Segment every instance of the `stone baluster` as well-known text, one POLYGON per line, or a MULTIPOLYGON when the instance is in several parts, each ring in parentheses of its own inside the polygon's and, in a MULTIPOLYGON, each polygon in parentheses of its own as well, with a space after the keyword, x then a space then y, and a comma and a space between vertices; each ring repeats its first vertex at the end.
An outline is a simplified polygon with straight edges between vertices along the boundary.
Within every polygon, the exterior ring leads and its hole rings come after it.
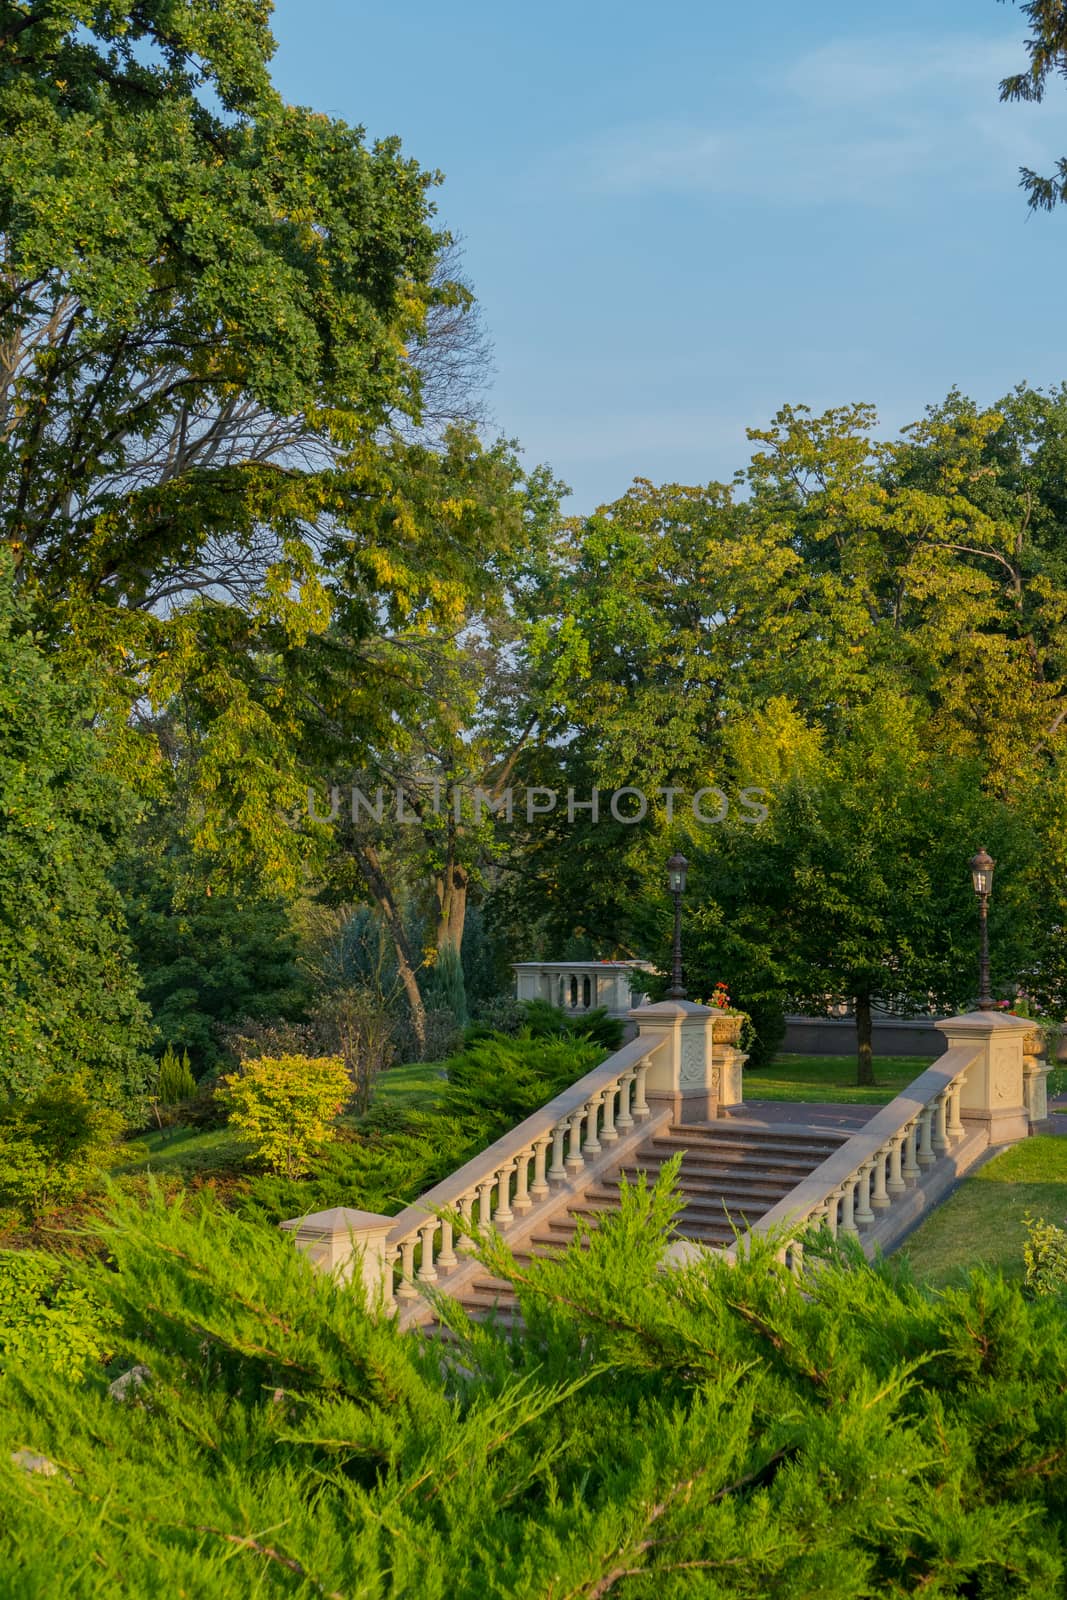
POLYGON ((944 1090, 937 1095, 933 1108, 933 1120, 931 1146, 935 1156, 941 1156, 949 1147, 949 1142, 947 1136, 947 1107, 948 1091, 944 1090))
POLYGON ((893 1145, 888 1143, 875 1157, 873 1171, 873 1186, 870 1199, 872 1210, 877 1211, 888 1209, 891 1203, 887 1184, 886 1171, 888 1161, 893 1145))
MULTIPOLYGON (((473 1207, 476 1195, 474 1189, 460 1198, 457 1203, 456 1209, 463 1223, 469 1228, 472 1222, 473 1207)), ((467 1234, 463 1233, 456 1247, 459 1254, 466 1255, 471 1252, 472 1246, 467 1234)))
POLYGON ((902 1156, 908 1133, 902 1132, 893 1137, 890 1143, 886 1190, 890 1199, 907 1192, 902 1169, 902 1156))
POLYGON ((651 1113, 645 1099, 645 1087, 648 1070, 647 1060, 640 1063, 636 1068, 634 1097, 632 1110, 634 1119, 638 1121, 647 1119, 651 1113))
POLYGON ((826 1224, 831 1235, 836 1240, 838 1231, 839 1203, 841 1199, 841 1191, 837 1190, 828 1197, 825 1216, 826 1224))
POLYGON ((851 1178, 843 1185, 842 1194, 842 1212, 840 1226, 840 1232, 854 1237, 859 1233, 854 1214, 857 1179, 851 1178))
POLYGON ((565 1165, 567 1174, 575 1175, 581 1171, 584 1165, 581 1149, 581 1140, 582 1128, 585 1117, 585 1112, 584 1108, 571 1116, 569 1123, 570 1135, 565 1165))
POLYGON ((600 1095, 594 1095, 587 1103, 585 1110, 586 1116, 586 1137, 582 1148, 584 1157, 588 1160, 594 1158, 602 1152, 602 1146, 597 1136, 598 1113, 604 1097, 600 1095))
POLYGON ((919 1115, 919 1139, 916 1159, 920 1168, 927 1168, 933 1165, 936 1159, 932 1144, 933 1106, 927 1105, 919 1115))
POLYGON ((441 1242, 436 1264, 439 1271, 448 1272, 458 1264, 458 1259, 454 1247, 454 1233, 452 1223, 446 1220, 442 1220, 440 1225, 441 1229, 441 1242))
POLYGON ((550 1191, 546 1173, 546 1161, 548 1148, 552 1142, 551 1135, 538 1141, 534 1148, 534 1179, 530 1190, 531 1200, 538 1201, 544 1199, 550 1191))
POLYGON ((438 1282, 438 1275, 434 1265, 433 1241, 438 1225, 437 1219, 433 1219, 418 1229, 422 1247, 420 1264, 417 1277, 420 1284, 432 1284, 438 1282))
POLYGON ((418 1297, 418 1292, 414 1280, 414 1261, 415 1243, 414 1239, 408 1239, 400 1242, 401 1278, 396 1290, 397 1298, 408 1300, 418 1297))
POLYGON ((902 1168, 902 1176, 906 1184, 914 1184, 921 1175, 921 1170, 917 1162, 916 1155, 918 1136, 918 1118, 907 1125, 905 1132, 904 1149, 904 1162, 902 1168))
POLYGON ((386 1306, 395 1308, 397 1296, 394 1280, 395 1267, 400 1260, 400 1251, 398 1246, 384 1252, 382 1262, 382 1286, 383 1302, 386 1306))
POLYGON ((552 1138, 552 1162, 547 1175, 550 1183, 564 1182, 568 1176, 564 1159, 564 1145, 569 1124, 564 1120, 553 1129, 552 1138))
POLYGON ((600 1134, 601 1143, 606 1144, 614 1142, 618 1139, 618 1133, 615 1126, 615 1105, 618 1092, 618 1084, 605 1091, 603 1101, 602 1120, 600 1134))
POLYGON ((518 1158, 516 1164, 516 1180, 515 1191, 512 1202, 515 1213, 522 1214, 530 1209, 533 1203, 530 1197, 528 1185, 529 1175, 529 1165, 533 1152, 532 1148, 522 1153, 518 1158))
POLYGON ((494 1220, 498 1228, 505 1229, 514 1219, 510 1203, 510 1180, 515 1167, 515 1163, 508 1163, 499 1170, 496 1176, 497 1188, 497 1207, 494 1220))
POLYGON ((620 1078, 620 1093, 618 1114, 616 1118, 616 1126, 619 1132, 624 1134, 629 1132, 634 1127, 634 1120, 631 1111, 631 1087, 634 1083, 636 1078, 636 1072, 629 1071, 620 1078))
POLYGON ((856 1184, 858 1204, 855 1206, 853 1214, 855 1223, 859 1226, 866 1227, 875 1221, 870 1201, 871 1191, 871 1178, 874 1162, 869 1160, 860 1167, 856 1184))
POLYGON ((491 1195, 496 1182, 495 1175, 478 1184, 478 1227, 483 1230, 489 1226, 491 1218, 491 1195))
POLYGON ((960 1104, 963 1082, 962 1078, 956 1080, 949 1088, 947 1135, 954 1142, 962 1138, 966 1131, 960 1113, 960 1104))

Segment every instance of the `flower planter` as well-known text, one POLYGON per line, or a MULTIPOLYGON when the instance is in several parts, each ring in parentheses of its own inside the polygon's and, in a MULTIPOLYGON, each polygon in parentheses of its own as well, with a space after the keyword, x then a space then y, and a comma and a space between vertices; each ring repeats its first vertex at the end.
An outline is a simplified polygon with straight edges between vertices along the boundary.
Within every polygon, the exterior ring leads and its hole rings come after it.
POLYGON ((1029 1056, 1044 1056, 1046 1047, 1044 1031, 1040 1028, 1032 1028, 1023 1037, 1023 1054, 1029 1056))
POLYGON ((739 1043, 744 1017, 737 1015, 724 1014, 713 1018, 713 1042, 735 1046, 739 1043))

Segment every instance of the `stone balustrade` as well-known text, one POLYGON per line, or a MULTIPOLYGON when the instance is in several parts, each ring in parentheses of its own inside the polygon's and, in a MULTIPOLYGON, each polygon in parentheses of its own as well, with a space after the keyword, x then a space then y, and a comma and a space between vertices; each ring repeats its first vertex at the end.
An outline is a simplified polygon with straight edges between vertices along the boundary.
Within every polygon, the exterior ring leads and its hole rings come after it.
POLYGON ((959 1109, 968 1071, 974 1066, 978 1051, 963 1045, 952 1048, 838 1149, 753 1227, 752 1234, 767 1235, 788 1226, 798 1234, 785 1248, 786 1258, 797 1267, 803 1256, 802 1233, 808 1228, 826 1227, 832 1236, 861 1236, 922 1178, 923 1173, 964 1138, 966 1131, 959 1109))
POLYGON ((969 1141, 972 1148, 958 1170, 965 1170, 984 1149, 1026 1137, 1034 1124, 1029 1084, 1024 1085, 1024 1041, 1029 1025, 1021 1019, 988 1013, 973 1013, 936 1024, 950 1046, 940 1058, 870 1120, 750 1229, 753 1235, 772 1235, 786 1228, 794 1235, 782 1251, 786 1261, 798 1268, 803 1258, 803 1232, 825 1226, 833 1236, 849 1236, 887 1247, 894 1241, 893 1211, 918 1196, 899 1219, 909 1225, 948 1188, 955 1175, 950 1162, 943 1165, 945 1179, 937 1195, 921 1193, 928 1172, 969 1141))
MULTIPOLYGON (((653 1063, 669 1048, 669 1040, 640 1038, 633 1040, 392 1219, 341 1207, 282 1224, 315 1263, 347 1280, 359 1265, 369 1301, 402 1311, 421 1299, 423 1289, 449 1281, 466 1263, 463 1238, 457 1239, 449 1213, 474 1226, 492 1225, 502 1232, 536 1216, 537 1208, 554 1203, 559 1191, 580 1185, 584 1174, 628 1138, 645 1130, 651 1114, 646 1088, 653 1063)), ((658 1116, 669 1117, 674 1106, 665 1104, 658 1116)))
POLYGON ((627 1019, 632 1008, 642 1004, 646 998, 644 988, 647 976, 655 970, 650 962, 635 960, 604 960, 606 961, 532 962, 513 963, 516 980, 516 994, 519 1001, 540 999, 565 1011, 579 1013, 603 1007, 611 1017, 627 1019))

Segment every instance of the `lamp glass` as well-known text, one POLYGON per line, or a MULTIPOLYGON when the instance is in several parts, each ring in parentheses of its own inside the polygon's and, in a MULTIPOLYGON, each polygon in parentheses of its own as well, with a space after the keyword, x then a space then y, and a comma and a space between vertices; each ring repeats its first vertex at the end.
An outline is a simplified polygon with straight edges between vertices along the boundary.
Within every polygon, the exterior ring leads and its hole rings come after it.
POLYGON ((668 862, 669 884, 672 893, 683 893, 686 886, 687 869, 689 864, 687 860, 679 854, 675 854, 668 862))
POLYGON ((979 895, 989 895, 992 889, 993 873, 995 862, 983 848, 975 856, 970 863, 974 892, 979 895))

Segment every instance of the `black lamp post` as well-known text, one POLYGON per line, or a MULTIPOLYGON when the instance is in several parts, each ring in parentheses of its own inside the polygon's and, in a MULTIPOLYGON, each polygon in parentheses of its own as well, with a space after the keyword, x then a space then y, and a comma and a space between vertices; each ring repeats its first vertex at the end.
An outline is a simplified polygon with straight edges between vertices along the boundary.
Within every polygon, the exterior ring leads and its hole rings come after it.
POLYGON ((991 892, 995 862, 983 847, 971 860, 970 865, 974 890, 979 898, 979 983, 978 1010, 995 1009, 995 1002, 990 993, 988 931, 988 904, 991 892))
POLYGON ((668 998, 676 1000, 685 1000, 686 992, 683 982, 681 948, 681 909, 689 862, 677 851, 668 862, 668 883, 674 902, 674 927, 672 984, 668 992, 668 998))

